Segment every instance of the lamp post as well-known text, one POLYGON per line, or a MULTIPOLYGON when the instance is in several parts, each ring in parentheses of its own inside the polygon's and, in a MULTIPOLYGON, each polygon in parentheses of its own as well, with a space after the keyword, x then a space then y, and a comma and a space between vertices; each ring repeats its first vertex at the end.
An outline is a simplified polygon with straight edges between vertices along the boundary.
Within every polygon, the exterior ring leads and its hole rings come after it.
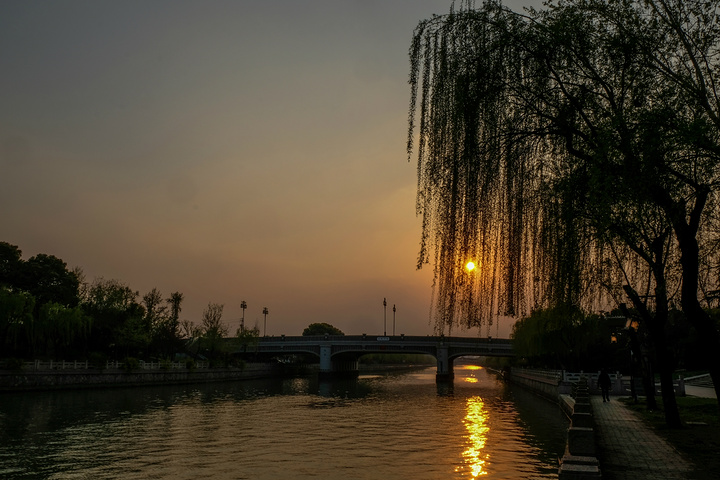
POLYGON ((244 314, 245 310, 247 307, 246 301, 242 300, 244 301, 241 301, 242 316, 241 321, 241 334, 244 334, 245 329, 244 328, 244 314))
POLYGON ((395 318, 396 308, 395 304, 393 304, 393 336, 395 336, 395 318))
POLYGON ((269 312, 267 307, 264 307, 262 312, 264 316, 264 325, 263 336, 266 336, 266 322, 267 316, 269 312))
MULTIPOLYGON (((631 396, 636 404, 638 400, 635 387, 634 372, 634 353, 635 348, 639 343, 636 335, 639 328, 639 322, 634 319, 630 318, 626 321, 625 330, 629 333, 630 343, 629 349, 630 351, 630 362, 629 366, 630 370, 631 388, 631 396)), ((654 381, 653 383, 653 389, 654 387, 654 381)))
POLYGON ((386 298, 383 299, 384 315, 384 336, 387 336, 386 329, 386 309, 387 305, 386 298))
MULTIPOLYGON (((634 358, 636 345, 638 344, 636 335, 639 327, 639 322, 636 320, 628 317, 622 332, 612 331, 610 340, 612 344, 617 344, 621 333, 627 336, 627 344, 629 352, 629 359, 630 389, 630 394, 636 404, 638 402, 634 376, 634 358)), ((623 319, 626 317, 605 317, 609 319, 623 319)))

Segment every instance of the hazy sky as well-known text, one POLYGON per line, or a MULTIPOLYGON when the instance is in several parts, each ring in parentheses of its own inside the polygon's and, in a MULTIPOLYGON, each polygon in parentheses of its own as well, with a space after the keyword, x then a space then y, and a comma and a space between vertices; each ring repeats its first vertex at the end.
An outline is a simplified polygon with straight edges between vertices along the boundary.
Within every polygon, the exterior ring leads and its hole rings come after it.
MULTIPOLYGON (((25 259, 39 253, 52 254, 84 270, 88 282, 97 277, 121 280, 142 295, 156 286, 166 297, 179 290, 185 297, 181 318, 198 322, 208 302, 224 304, 224 319, 233 332, 239 326, 240 302, 246 300, 245 324, 263 326, 262 307, 268 307, 267 335, 297 335, 311 322, 329 322, 349 334, 383 333, 383 298, 387 297, 387 330, 392 331, 392 304, 397 305, 396 333, 430 335, 431 267, 415 270, 421 227, 415 215, 416 164, 406 161, 408 50, 413 29, 421 19, 448 12, 451 0, 80 1, 1 1, 0 10, 0 240, 19 246, 25 259)), ((515 8, 537 2, 505 2, 515 8)), ((508 321, 499 328, 502 337, 509 328, 508 321)))

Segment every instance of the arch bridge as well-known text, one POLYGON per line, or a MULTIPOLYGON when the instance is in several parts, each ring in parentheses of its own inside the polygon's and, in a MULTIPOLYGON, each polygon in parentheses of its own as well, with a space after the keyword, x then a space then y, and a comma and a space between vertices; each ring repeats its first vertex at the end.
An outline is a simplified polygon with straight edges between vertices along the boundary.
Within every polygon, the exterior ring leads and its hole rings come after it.
POLYGON ((433 336, 373 336, 369 335, 351 336, 330 335, 318 336, 283 336, 277 337, 259 337, 257 344, 247 347, 246 352, 270 355, 303 354, 312 354, 319 358, 321 376, 358 374, 358 360, 362 355, 374 353, 390 353, 429 354, 437 359, 437 381, 453 379, 453 363, 456 358, 464 356, 496 356, 509 357, 514 356, 511 340, 504 339, 433 336))

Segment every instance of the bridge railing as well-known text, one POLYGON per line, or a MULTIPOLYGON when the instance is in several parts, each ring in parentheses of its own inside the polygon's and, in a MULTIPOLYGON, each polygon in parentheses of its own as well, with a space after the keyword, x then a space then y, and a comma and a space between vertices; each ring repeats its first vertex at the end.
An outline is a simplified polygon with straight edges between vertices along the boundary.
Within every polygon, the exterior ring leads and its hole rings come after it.
POLYGON ((294 342, 299 342, 314 343, 319 342, 346 343, 388 341, 395 342, 399 341, 404 342, 429 342, 476 344, 481 343, 498 344, 503 345, 513 343, 508 339, 498 339, 490 337, 484 337, 480 338, 474 337, 415 336, 397 335, 394 336, 374 335, 363 334, 365 335, 328 335, 306 336, 288 336, 284 335, 269 337, 259 337, 259 343, 294 342))

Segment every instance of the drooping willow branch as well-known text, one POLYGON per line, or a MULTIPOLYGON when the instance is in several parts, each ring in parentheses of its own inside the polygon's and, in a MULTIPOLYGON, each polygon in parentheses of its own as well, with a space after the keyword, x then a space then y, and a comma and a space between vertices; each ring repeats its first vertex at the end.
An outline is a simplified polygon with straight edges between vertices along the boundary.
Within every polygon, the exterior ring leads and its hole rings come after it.
POLYGON ((697 181, 697 171, 714 172, 717 132, 693 127, 710 124, 697 119, 701 111, 688 108, 673 76, 665 76, 655 60, 661 51, 675 48, 651 19, 652 11, 634 2, 569 1, 521 15, 504 8, 499 1, 486 1, 479 10, 467 3, 456 11, 421 22, 414 33, 410 51, 410 77, 411 95, 407 146, 409 159, 416 146, 418 179, 417 214, 423 219, 418 266, 433 262, 436 329, 489 325, 497 315, 522 315, 539 306, 566 304, 587 306, 600 303, 617 273, 635 269, 631 279, 649 289, 648 265, 631 258, 636 249, 623 247, 624 255, 618 256, 604 244, 649 242, 653 235, 639 235, 636 225, 662 229, 662 205, 653 203, 659 189, 674 198, 698 196, 697 185, 708 184, 708 175, 697 181), (463 266, 471 259, 480 267, 468 272, 463 266))
POLYGON ((412 154, 416 121, 418 124, 418 183, 417 212, 422 218, 422 234, 418 266, 433 260, 438 324, 441 328, 458 324, 468 327, 489 323, 499 314, 516 314, 539 302, 544 290, 537 287, 537 279, 558 263, 539 259, 540 243, 554 243, 557 238, 569 238, 556 230, 561 227, 550 220, 540 203, 538 193, 548 168, 539 160, 547 148, 526 132, 541 129, 535 116, 529 115, 527 101, 517 101, 516 88, 526 81, 526 57, 520 45, 525 26, 517 16, 510 14, 498 4, 488 2, 482 10, 463 10, 422 22, 415 31, 411 48, 411 97, 409 121, 408 154, 412 154), (463 267, 470 259, 480 267, 469 272, 463 267))

